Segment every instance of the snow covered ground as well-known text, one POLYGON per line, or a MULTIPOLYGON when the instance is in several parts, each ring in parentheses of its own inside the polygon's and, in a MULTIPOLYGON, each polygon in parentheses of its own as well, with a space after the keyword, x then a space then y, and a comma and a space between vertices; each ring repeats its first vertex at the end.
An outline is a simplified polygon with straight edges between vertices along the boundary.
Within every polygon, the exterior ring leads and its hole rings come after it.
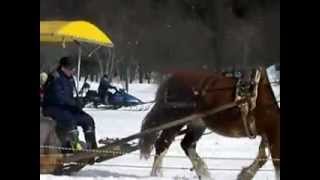
MULTIPOLYGON (((179 136, 173 145, 172 144, 164 161, 163 177, 150 177, 150 174, 153 158, 146 160, 140 160, 138 151, 102 163, 98 163, 92 166, 88 166, 79 172, 71 176, 40 175, 41 180, 116 180, 120 179, 129 180, 135 180, 139 179, 148 180, 178 180, 197 179, 194 172, 190 170, 191 164, 180 147, 179 136)), ((208 165, 212 177, 216 180, 235 180, 241 168, 250 164, 258 151, 260 138, 253 140, 246 138, 236 139, 223 137, 212 133, 201 138, 196 149, 208 165), (226 158, 248 158, 248 160, 213 159, 213 157, 226 158)), ((113 138, 119 138, 128 136, 134 133, 139 132, 141 123, 147 111, 133 111, 111 110, 104 110, 86 109, 86 111, 94 117, 96 123, 97 139, 108 137, 113 138)), ((157 85, 147 84, 131 84, 129 93, 145 101, 153 100, 157 85)), ((274 169, 271 161, 268 161, 264 167, 257 174, 254 180, 274 180, 274 169)), ((82 132, 80 139, 84 139, 82 132)))

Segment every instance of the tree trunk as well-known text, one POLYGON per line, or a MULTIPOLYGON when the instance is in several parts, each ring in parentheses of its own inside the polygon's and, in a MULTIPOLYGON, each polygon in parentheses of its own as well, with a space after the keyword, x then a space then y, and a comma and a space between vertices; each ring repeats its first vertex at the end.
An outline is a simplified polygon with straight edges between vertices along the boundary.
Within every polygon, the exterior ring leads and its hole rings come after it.
POLYGON ((104 59, 103 57, 104 61, 104 74, 107 74, 109 78, 110 81, 111 76, 110 78, 110 73, 109 69, 110 71, 111 58, 111 54, 110 49, 106 49, 108 50, 104 51, 104 59))
POLYGON ((145 72, 145 79, 146 79, 148 84, 152 83, 151 82, 151 73, 149 72, 145 72))
POLYGON ((109 53, 110 51, 110 57, 111 55, 110 60, 109 71, 109 75, 110 79, 112 79, 114 75, 114 68, 116 53, 115 55, 115 50, 114 49, 110 49, 109 53))
POLYGON ((129 80, 130 70, 129 66, 126 66, 125 77, 125 88, 128 93, 129 91, 129 80))
POLYGON ((129 73, 129 82, 132 83, 133 83, 134 77, 134 70, 132 66, 129 66, 128 71, 129 69, 128 75, 129 73))
POLYGON ((133 83, 133 82, 135 78, 135 69, 134 65, 129 66, 131 65, 129 65, 128 67, 129 73, 128 71, 129 77, 129 82, 132 83, 133 83))
POLYGON ((139 63, 138 66, 139 82, 141 84, 143 83, 144 75, 143 77, 144 74, 143 69, 141 63, 139 63))
POLYGON ((93 82, 94 80, 93 74, 90 74, 90 81, 93 82))
POLYGON ((247 40, 245 39, 243 42, 243 68, 248 67, 249 64, 248 63, 249 49, 247 40))
POLYGON ((96 75, 95 77, 95 81, 98 82, 99 82, 99 75, 96 75))
POLYGON ((215 30, 215 37, 214 41, 215 47, 215 58, 213 62, 212 63, 214 68, 221 69, 224 60, 223 55, 223 48, 224 28, 224 20, 223 15, 224 11, 223 10, 224 6, 222 0, 212 0, 207 2, 210 9, 213 11, 209 11, 208 16, 208 22, 207 22, 210 27, 215 30))
POLYGON ((97 59, 99 66, 100 74, 103 74, 104 73, 103 68, 103 64, 101 59, 99 55, 97 54, 99 53, 94 53, 97 59))

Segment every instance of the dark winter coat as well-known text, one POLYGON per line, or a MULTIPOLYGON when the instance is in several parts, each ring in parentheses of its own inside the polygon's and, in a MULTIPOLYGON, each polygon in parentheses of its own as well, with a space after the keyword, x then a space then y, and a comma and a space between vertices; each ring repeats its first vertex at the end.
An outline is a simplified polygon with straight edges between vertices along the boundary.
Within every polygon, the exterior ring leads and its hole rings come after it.
POLYGON ((51 107, 49 106, 59 107, 68 110, 76 110, 78 109, 78 105, 76 100, 73 96, 74 86, 75 88, 75 83, 72 77, 68 77, 60 70, 58 70, 49 75, 49 78, 44 88, 43 107, 51 107))
POLYGON ((49 75, 49 78, 44 88, 43 109, 44 115, 52 117, 57 123, 57 127, 62 128, 69 130, 75 129, 77 126, 81 126, 85 132, 86 131, 95 128, 94 121, 91 116, 83 111, 73 96, 73 91, 75 88, 75 83, 72 77, 68 77, 64 75, 64 74, 61 70, 57 70, 57 71, 49 75))
POLYGON ((98 95, 102 98, 107 94, 109 89, 116 89, 116 87, 112 86, 108 80, 104 78, 102 78, 99 85, 98 90, 98 95))

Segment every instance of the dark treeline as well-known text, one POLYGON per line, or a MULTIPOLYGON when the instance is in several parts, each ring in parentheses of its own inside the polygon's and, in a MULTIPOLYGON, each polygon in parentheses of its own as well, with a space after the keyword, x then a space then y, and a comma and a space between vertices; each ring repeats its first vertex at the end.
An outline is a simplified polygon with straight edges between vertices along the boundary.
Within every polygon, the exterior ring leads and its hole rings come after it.
MULTIPOLYGON (((87 20, 94 23, 110 36, 115 45, 114 50, 104 50, 100 54, 101 58, 107 58, 109 63, 99 70, 108 72, 112 66, 114 72, 127 71, 117 67, 135 67, 134 71, 142 72, 161 71, 171 69, 192 69, 199 70, 205 68, 210 70, 224 68, 232 66, 243 67, 262 65, 267 65, 280 62, 280 0, 91 0, 40 0, 40 14, 41 20, 51 20, 55 19, 66 20, 87 20), (113 58, 113 63, 109 62, 113 58)), ((40 56, 44 59, 53 58, 44 54, 48 53, 43 47, 40 56)))

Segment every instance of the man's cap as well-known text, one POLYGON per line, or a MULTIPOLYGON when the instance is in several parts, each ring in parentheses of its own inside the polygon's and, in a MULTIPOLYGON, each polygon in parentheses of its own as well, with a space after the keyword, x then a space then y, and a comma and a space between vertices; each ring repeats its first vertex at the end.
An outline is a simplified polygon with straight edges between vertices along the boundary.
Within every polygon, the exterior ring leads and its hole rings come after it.
POLYGON ((109 75, 105 74, 104 73, 103 78, 108 78, 108 76, 109 75))
POLYGON ((59 65, 69 69, 75 68, 76 67, 75 62, 73 58, 69 56, 64 56, 66 57, 62 57, 59 62, 59 65))

